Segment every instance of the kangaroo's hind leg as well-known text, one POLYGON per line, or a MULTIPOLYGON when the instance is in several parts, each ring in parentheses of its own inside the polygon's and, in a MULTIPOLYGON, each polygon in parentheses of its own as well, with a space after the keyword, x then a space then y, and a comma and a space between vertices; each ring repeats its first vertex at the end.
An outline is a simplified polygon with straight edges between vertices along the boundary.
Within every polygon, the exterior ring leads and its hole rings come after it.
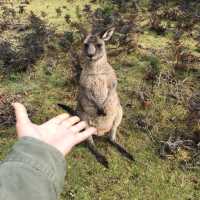
POLYGON ((94 156, 96 157, 97 161, 107 168, 109 167, 108 164, 108 162, 106 158, 103 154, 100 153, 95 144, 92 136, 90 136, 87 140, 87 144, 89 149, 94 156))
MULTIPOLYGON (((95 157, 97 161, 105 167, 108 168, 109 166, 108 167, 108 162, 106 158, 97 148, 95 144, 92 136, 91 136, 87 139, 86 143, 87 141, 87 146, 90 151, 95 157)), ((79 110, 78 114, 80 117, 80 119, 84 121, 88 121, 87 115, 82 111, 81 113, 79 110)))
POLYGON ((122 120, 123 113, 122 108, 120 105, 120 109, 119 107, 118 112, 114 120, 112 128, 110 132, 110 135, 109 136, 110 140, 115 141, 116 141, 117 128, 118 128, 122 120))
POLYGON ((118 128, 120 124, 122 119, 123 113, 121 106, 120 107, 119 109, 116 117, 113 124, 109 137, 109 141, 111 145, 112 145, 124 156, 130 160, 134 161, 135 160, 134 158, 123 146, 116 142, 116 140, 117 128, 118 128))

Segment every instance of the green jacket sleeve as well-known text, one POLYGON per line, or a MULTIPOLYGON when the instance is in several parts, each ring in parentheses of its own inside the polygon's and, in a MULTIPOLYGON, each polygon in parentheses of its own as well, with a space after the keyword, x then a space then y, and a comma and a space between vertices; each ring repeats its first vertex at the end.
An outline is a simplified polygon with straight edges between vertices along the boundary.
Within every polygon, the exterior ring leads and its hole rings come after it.
POLYGON ((10 152, 5 159, 1 162, 0 167, 0 200, 5 200, 57 200, 62 190, 64 185, 64 180, 66 171, 66 163, 63 155, 57 150, 53 147, 40 141, 30 137, 25 137, 16 142, 16 143, 12 148, 10 152))

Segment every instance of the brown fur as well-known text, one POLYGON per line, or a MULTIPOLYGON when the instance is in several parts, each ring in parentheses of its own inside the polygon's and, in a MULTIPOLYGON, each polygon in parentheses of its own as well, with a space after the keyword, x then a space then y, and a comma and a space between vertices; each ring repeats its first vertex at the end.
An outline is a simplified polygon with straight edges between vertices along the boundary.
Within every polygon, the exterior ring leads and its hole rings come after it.
MULTIPOLYGON (((90 43, 87 45, 94 45, 91 47, 96 49, 94 54, 92 58, 87 58, 87 49, 84 50, 86 61, 83 67, 80 78, 80 87, 78 99, 78 110, 80 118, 88 122, 90 126, 96 127, 98 131, 98 135, 103 135, 106 133, 111 132, 111 138, 115 141, 117 127, 118 127, 121 121, 122 117, 122 109, 119 98, 117 92, 117 78, 114 70, 108 62, 106 53, 104 40, 98 35, 89 35, 86 39, 85 43, 90 43), (100 43, 102 44, 101 48, 97 49, 96 45, 98 45, 94 43, 100 43), (100 109, 103 113, 99 114, 100 109)), ((110 37, 107 32, 102 36, 105 40, 105 36, 110 37)))

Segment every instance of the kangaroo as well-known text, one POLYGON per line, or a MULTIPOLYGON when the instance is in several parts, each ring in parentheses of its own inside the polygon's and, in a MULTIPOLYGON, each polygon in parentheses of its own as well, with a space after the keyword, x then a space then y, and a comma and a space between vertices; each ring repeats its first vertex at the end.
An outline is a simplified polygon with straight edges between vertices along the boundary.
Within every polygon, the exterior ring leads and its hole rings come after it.
MULTIPOLYGON (((78 98, 78 107, 77 109, 82 120, 86 121, 91 125, 97 127, 98 135, 100 136, 111 131, 111 135, 110 136, 113 141, 116 137, 116 132, 117 128, 121 122, 123 113, 119 98, 117 92, 117 78, 114 70, 107 60, 107 57, 105 45, 105 41, 108 41, 111 37, 113 33, 114 29, 111 29, 102 34, 96 35, 89 34, 86 38, 84 42, 84 48, 83 52, 86 61, 82 68, 79 84, 80 86, 78 98)), ((89 139, 92 141, 92 138, 89 139)))
MULTIPOLYGON (((116 137, 117 129, 121 122, 123 114, 122 108, 117 92, 117 79, 116 74, 112 66, 108 63, 105 42, 109 40, 114 32, 114 27, 103 32, 95 34, 91 33, 86 37, 84 41, 83 56, 85 59, 80 76, 79 85, 79 90, 77 110, 77 114, 81 120, 87 121, 88 125, 96 127, 97 129, 98 136, 108 134, 108 138, 109 142, 113 145, 125 156, 131 160, 133 160, 133 156, 128 153, 121 145, 116 142, 116 137)), ((100 153, 96 147, 92 136, 87 140, 88 146, 91 151, 96 157, 96 159, 106 167, 108 168, 108 162, 106 158, 100 153)))

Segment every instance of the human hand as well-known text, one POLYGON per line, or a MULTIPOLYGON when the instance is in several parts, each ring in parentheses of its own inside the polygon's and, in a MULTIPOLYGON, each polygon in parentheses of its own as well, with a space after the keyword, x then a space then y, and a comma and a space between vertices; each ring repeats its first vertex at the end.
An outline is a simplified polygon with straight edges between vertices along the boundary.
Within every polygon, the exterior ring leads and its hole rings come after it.
POLYGON ((26 109, 22 104, 18 103, 14 103, 12 104, 15 110, 16 118, 16 124, 17 134, 18 138, 23 138, 21 137, 28 136, 34 138, 35 138, 54 147, 58 150, 64 155, 68 154, 73 147, 77 144, 83 141, 93 134, 96 134, 96 129, 92 127, 88 127, 87 123, 83 121, 80 122, 80 119, 76 116, 69 116, 69 115, 65 113, 57 116, 58 117, 53 118, 45 123, 41 125, 37 125, 31 122, 28 116, 26 109))

